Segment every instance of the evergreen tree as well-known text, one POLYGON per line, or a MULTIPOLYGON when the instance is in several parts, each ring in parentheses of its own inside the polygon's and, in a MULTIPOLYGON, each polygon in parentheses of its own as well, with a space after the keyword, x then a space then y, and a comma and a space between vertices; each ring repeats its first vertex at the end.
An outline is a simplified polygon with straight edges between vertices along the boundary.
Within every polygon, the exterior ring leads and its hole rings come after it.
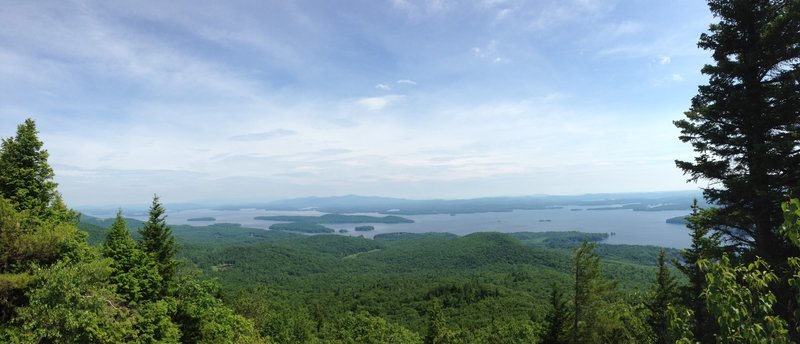
POLYGON ((651 301, 647 305, 651 313, 648 322, 654 336, 656 344, 666 344, 671 342, 668 333, 668 307, 678 300, 677 286, 675 281, 669 270, 665 260, 665 253, 663 249, 659 251, 658 264, 659 269, 657 274, 655 283, 653 288, 651 301))
POLYGON ((697 265, 702 259, 714 260, 720 257, 720 233, 711 233, 706 224, 713 216, 716 209, 699 209, 696 199, 692 206, 692 214, 689 218, 687 226, 692 240, 690 247, 681 251, 681 261, 673 261, 674 265, 688 278, 689 283, 680 290, 684 305, 690 310, 694 317, 691 321, 691 326, 694 337, 700 339, 704 342, 713 342, 712 332, 716 325, 713 319, 709 319, 705 301, 701 298, 701 294, 706 287, 706 273, 697 265))
POLYGON ((38 139, 38 133, 34 121, 27 118, 24 123, 18 126, 16 136, 2 140, 0 148, 0 196, 9 200, 14 204, 17 210, 26 210, 35 215, 43 215, 57 196, 57 184, 53 181, 54 173, 47 161, 49 155, 47 151, 43 149, 43 142, 38 139))
POLYGON ((166 225, 166 219, 165 210, 159 201, 159 197, 155 194, 149 212, 149 219, 140 230, 141 238, 141 245, 142 249, 154 258, 158 266, 159 273, 164 283, 170 282, 176 270, 176 264, 174 257, 176 250, 176 244, 172 235, 170 227, 166 225))
POLYGON ((613 284, 600 273, 599 258, 594 251, 595 244, 584 241, 576 251, 574 259, 574 289, 573 310, 572 343, 601 343, 607 321, 612 320, 602 314, 604 310, 609 308, 613 284))
POLYGON ((132 237, 127 225, 126 221, 122 215, 121 210, 118 210, 114 222, 106 234, 106 239, 103 248, 103 254, 104 256, 116 259, 122 257, 130 251, 136 244, 132 237))
POLYGON ((423 343, 428 344, 445 344, 454 342, 454 333, 448 328, 444 314, 438 300, 434 300, 428 310, 429 320, 427 333, 423 343))
POLYGON ((713 218, 713 229, 722 233, 739 248, 753 253, 750 260, 757 256, 763 257, 771 264, 783 261, 793 253, 777 231, 783 221, 780 206, 787 194, 796 196, 800 188, 800 134, 800 10, 800 2, 793 0, 708 0, 709 7, 719 22, 710 25, 710 32, 701 35, 698 46, 713 52, 714 65, 705 65, 701 72, 709 77, 709 84, 700 86, 685 119, 674 122, 681 131, 680 140, 690 143, 699 155, 692 161, 676 161, 678 166, 695 181, 708 180, 710 187, 703 189, 706 199, 720 208, 713 218))
POLYGON ((559 288, 553 285, 550 297, 550 308, 545 318, 546 326, 543 342, 550 344, 565 344, 565 330, 568 325, 569 312, 567 302, 564 300, 563 293, 559 288))
POLYGON ((154 260, 140 249, 134 241, 123 217, 121 211, 118 211, 115 221, 107 233, 105 244, 103 248, 103 255, 112 259, 110 280, 116 287, 116 291, 121 295, 132 305, 136 305, 142 302, 152 301, 160 298, 159 289, 162 279, 154 260))

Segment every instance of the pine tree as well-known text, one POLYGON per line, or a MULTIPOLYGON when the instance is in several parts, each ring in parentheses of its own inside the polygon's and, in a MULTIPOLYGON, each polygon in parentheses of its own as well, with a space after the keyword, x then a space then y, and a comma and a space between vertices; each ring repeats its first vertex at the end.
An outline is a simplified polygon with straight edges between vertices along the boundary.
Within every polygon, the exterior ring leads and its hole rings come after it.
POLYGON ((707 306, 701 296, 706 287, 706 273, 697 264, 702 260, 714 260, 720 258, 720 233, 711 233, 706 224, 713 216, 716 209, 699 209, 696 199, 692 206, 692 214, 688 219, 688 227, 692 241, 690 247, 681 251, 681 261, 674 260, 673 264, 688 278, 689 284, 681 288, 680 292, 683 299, 683 304, 692 312, 694 319, 691 319, 692 330, 694 337, 699 339, 703 342, 713 342, 713 330, 716 326, 714 320, 709 318, 707 306))
POLYGON ((162 280, 157 264, 152 257, 142 251, 133 239, 121 212, 119 210, 115 220, 107 233, 105 243, 103 247, 103 255, 113 260, 111 264, 112 272, 110 278, 111 282, 116 286, 116 291, 121 295, 133 306, 143 302, 159 299, 160 288, 162 280))
POLYGON ((47 151, 43 149, 43 142, 38 139, 38 133, 34 120, 26 119, 24 123, 19 125, 15 137, 3 139, 0 149, 0 196, 9 200, 14 203, 17 210, 28 210, 34 215, 43 215, 57 195, 57 184, 53 181, 54 173, 47 161, 49 155, 47 151))
POLYGON ((424 344, 443 344, 452 343, 455 337, 451 330, 447 326, 445 317, 438 300, 434 300, 428 310, 429 320, 428 328, 426 336, 424 340, 424 344))
POLYGON ((545 335, 543 339, 543 343, 554 344, 565 344, 566 342, 564 336, 565 330, 568 325, 569 312, 567 302, 564 300, 563 293, 559 288, 553 285, 551 292, 550 303, 551 308, 548 311, 545 318, 546 326, 545 335))
POLYGON ((116 259, 121 257, 129 251, 137 244, 133 239, 127 225, 126 221, 122 215, 121 210, 118 210, 115 220, 106 234, 106 239, 103 248, 103 254, 104 256, 116 259))
POLYGON ((695 181, 702 180, 710 182, 704 193, 707 200, 720 207, 712 222, 712 229, 721 232, 740 249, 752 252, 751 261, 757 256, 763 257, 772 265, 796 254, 777 232, 782 220, 780 205, 787 195, 796 196, 800 189, 800 50, 800 2, 793 0, 708 0, 709 7, 719 22, 710 25, 710 32, 701 35, 698 46, 713 52, 714 65, 705 65, 701 72, 709 77, 709 84, 700 86, 685 119, 674 122, 681 131, 680 140, 691 143, 698 156, 692 161, 676 161, 678 166, 695 181))
POLYGON ((662 248, 659 253, 658 260, 658 270, 655 283, 653 288, 651 301, 647 305, 651 314, 648 321, 654 335, 656 344, 666 344, 672 342, 669 337, 668 310, 669 306, 678 301, 677 285, 667 266, 665 258, 665 252, 662 248))
POLYGON ((176 244, 172 235, 170 227, 166 225, 166 219, 165 210, 159 201, 159 197, 155 194, 153 200, 149 213, 149 219, 144 225, 140 232, 142 238, 140 243, 143 250, 154 258, 158 266, 159 275, 161 276, 164 283, 170 282, 176 270, 176 264, 174 257, 176 250, 176 244))
POLYGON ((604 323, 607 318, 602 316, 603 309, 608 309, 614 284, 606 279, 600 271, 599 258, 594 251, 595 244, 585 241, 576 251, 574 259, 574 288, 572 337, 572 343, 600 343, 604 334, 604 323))

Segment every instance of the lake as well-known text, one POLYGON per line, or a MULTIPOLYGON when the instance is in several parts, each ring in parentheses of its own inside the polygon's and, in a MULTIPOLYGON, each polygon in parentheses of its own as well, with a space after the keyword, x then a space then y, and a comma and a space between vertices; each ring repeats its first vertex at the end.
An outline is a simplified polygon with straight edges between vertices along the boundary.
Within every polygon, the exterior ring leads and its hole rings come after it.
MULTIPOLYGON (((350 232, 343 235, 372 237, 377 234, 399 232, 423 233, 428 232, 446 232, 462 235, 478 232, 494 231, 499 232, 512 232, 571 231, 615 233, 604 242, 612 244, 652 245, 676 248, 686 248, 692 243, 686 226, 665 223, 667 218, 686 215, 689 211, 633 211, 628 209, 610 210, 587 210, 587 207, 568 206, 560 209, 528 210, 518 210, 506 212, 462 214, 402 215, 402 217, 414 220, 414 223, 389 224, 373 223, 367 224, 376 227, 372 232, 355 232, 354 227, 362 224, 331 224, 326 226, 337 230, 346 228, 350 232)), ((222 210, 199 209, 167 213, 168 224, 201 226, 216 223, 238 223, 245 227, 267 229, 274 221, 255 220, 254 216, 291 215, 323 215, 316 211, 271 211, 260 209, 222 210), (188 221, 189 218, 212 217, 216 218, 215 222, 188 221)), ((385 216, 377 213, 359 213, 364 215, 385 216)), ((146 221, 147 216, 129 216, 146 221)), ((114 215, 104 214, 98 216, 109 217, 114 215)))

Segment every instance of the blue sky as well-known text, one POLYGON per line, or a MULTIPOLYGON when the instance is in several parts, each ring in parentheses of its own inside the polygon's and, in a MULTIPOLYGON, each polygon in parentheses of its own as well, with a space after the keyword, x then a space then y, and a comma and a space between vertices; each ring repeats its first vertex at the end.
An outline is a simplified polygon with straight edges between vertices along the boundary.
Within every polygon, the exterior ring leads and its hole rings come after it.
POLYGON ((466 198, 483 196, 677 190, 692 189, 672 160, 692 158, 690 146, 679 142, 672 121, 681 118, 703 77, 699 71, 711 54, 696 48, 697 39, 713 19, 702 1, 510 0, 456 1, 369 0, 363 1, 15 1, 4 3, 0 16, 0 136, 13 136, 15 126, 28 116, 36 120, 66 201, 73 205, 145 203, 156 192, 167 202, 219 199, 261 200, 312 195, 362 194, 414 198, 466 198))

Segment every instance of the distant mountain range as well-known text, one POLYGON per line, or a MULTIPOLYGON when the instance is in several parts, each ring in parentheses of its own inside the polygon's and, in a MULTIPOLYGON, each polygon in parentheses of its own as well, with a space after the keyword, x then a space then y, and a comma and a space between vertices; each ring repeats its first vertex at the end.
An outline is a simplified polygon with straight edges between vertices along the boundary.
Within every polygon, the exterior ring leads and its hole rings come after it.
MULTIPOLYGON (((468 199, 450 199, 412 200, 408 199, 353 195, 326 197, 307 197, 264 202, 254 202, 230 204, 194 203, 166 204, 165 207, 170 211, 198 209, 235 210, 251 208, 259 209, 292 211, 301 210, 315 210, 326 213, 373 213, 407 215, 430 214, 455 214, 560 208, 572 206, 582 207, 588 210, 629 209, 635 211, 688 210, 693 200, 697 199, 701 206, 709 206, 703 200, 700 190, 693 191, 589 194, 568 196, 555 196, 545 195, 510 197, 492 197, 468 199)), ((96 207, 78 209, 89 214, 103 214, 116 212, 116 208, 96 207)), ((146 206, 125 209, 129 215, 141 211, 147 211, 146 206)))

